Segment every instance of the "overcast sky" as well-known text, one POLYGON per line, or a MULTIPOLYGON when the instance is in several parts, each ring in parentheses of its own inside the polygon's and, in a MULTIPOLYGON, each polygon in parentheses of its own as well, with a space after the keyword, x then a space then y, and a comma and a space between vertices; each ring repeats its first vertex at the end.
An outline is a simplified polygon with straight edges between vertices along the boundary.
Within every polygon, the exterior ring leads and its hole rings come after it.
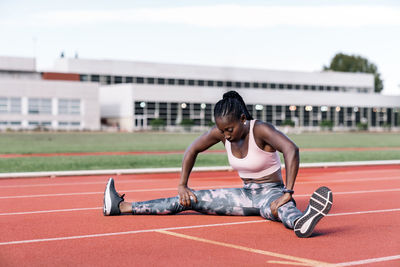
POLYGON ((80 58, 129 60, 259 68, 284 70, 319 71, 324 65, 328 65, 333 56, 338 52, 361 55, 377 65, 385 86, 384 94, 400 94, 400 1, 379 0, 344 0, 328 1, 324 0, 228 1, 193 0, 189 1, 119 0, 76 1, 38 0, 0 0, 0 55, 11 56, 36 57, 39 70, 51 69, 54 60, 64 51, 67 57, 72 57, 77 53, 80 58))

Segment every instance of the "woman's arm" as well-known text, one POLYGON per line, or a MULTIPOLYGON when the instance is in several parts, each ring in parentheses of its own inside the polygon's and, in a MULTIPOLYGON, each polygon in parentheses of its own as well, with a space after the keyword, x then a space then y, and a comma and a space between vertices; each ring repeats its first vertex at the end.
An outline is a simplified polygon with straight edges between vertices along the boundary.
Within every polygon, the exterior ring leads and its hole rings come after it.
MULTIPOLYGON (((286 174, 285 184, 287 189, 293 190, 299 167, 299 163, 300 159, 298 147, 284 134, 276 129, 271 125, 266 123, 262 123, 253 129, 255 129, 255 135, 261 137, 264 142, 268 145, 282 153, 284 158, 286 174)), ((274 201, 271 205, 271 209, 273 214, 277 217, 277 209, 282 205, 286 203, 291 200, 291 193, 285 193, 282 197, 274 201)))
POLYGON ((193 142, 187 149, 184 154, 181 173, 180 182, 178 186, 178 192, 180 200, 180 204, 184 206, 190 206, 191 201, 190 198, 191 196, 197 204, 197 199, 194 193, 189 189, 187 185, 189 177, 196 160, 198 154, 206 150, 212 146, 223 140, 223 136, 217 128, 214 127, 202 135, 193 142))

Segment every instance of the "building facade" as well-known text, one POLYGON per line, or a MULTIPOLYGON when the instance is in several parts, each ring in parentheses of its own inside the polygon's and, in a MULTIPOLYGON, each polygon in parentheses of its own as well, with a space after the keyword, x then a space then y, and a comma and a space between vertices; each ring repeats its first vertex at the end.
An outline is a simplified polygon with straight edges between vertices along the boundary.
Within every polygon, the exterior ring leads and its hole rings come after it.
POLYGON ((372 74, 329 72, 300 72, 221 67, 104 60, 67 59, 63 58, 56 61, 54 70, 65 73, 79 73, 81 82, 97 82, 101 84, 100 91, 101 112, 103 120, 129 131, 134 130, 150 129, 153 120, 161 118, 169 129, 179 126, 183 120, 191 120, 194 125, 201 128, 207 127, 213 123, 213 105, 221 98, 223 93, 229 90, 237 90, 243 97, 253 117, 269 122, 277 126, 292 125, 299 129, 308 130, 320 130, 323 126, 331 127, 335 130, 353 130, 360 126, 375 130, 391 129, 397 131, 400 127, 400 96, 385 96, 374 92, 374 79, 372 74))
POLYGON ((12 58, 8 57, 6 62, 0 59, 1 64, 0 75, 0 130, 13 129, 11 130, 28 129, 75 130, 100 130, 100 122, 99 89, 97 83, 88 83, 61 81, 48 81, 42 79, 42 74, 35 71, 35 67, 30 64, 31 68, 27 70, 26 66, 35 61, 31 59, 12 58))
POLYGON ((183 123, 190 124, 195 128, 204 130, 214 123, 213 113, 214 105, 226 91, 235 90, 242 95, 252 116, 280 127, 292 124, 295 129, 315 131, 328 127, 334 130, 352 130, 362 127, 372 130, 400 130, 400 96, 387 96, 374 93, 374 78, 372 74, 329 72, 304 72, 225 67, 105 60, 95 60, 71 58, 61 58, 56 60, 53 68, 48 71, 40 72, 35 71, 35 59, 0 57, 0 129, 30 129, 38 127, 69 130, 76 129, 100 130, 100 123, 126 131, 145 130, 151 129, 155 122, 163 124, 167 130, 180 130, 183 123))

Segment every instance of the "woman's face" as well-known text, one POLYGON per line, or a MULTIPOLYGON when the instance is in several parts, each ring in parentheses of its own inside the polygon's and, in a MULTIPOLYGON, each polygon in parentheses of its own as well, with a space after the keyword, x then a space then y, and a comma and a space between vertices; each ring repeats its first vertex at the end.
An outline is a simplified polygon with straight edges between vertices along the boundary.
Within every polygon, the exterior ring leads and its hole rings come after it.
POLYGON ((244 123, 246 120, 245 116, 243 115, 239 120, 235 119, 230 116, 224 116, 215 118, 216 125, 217 127, 224 136, 227 141, 231 142, 236 142, 240 140, 243 137, 245 129, 244 123))

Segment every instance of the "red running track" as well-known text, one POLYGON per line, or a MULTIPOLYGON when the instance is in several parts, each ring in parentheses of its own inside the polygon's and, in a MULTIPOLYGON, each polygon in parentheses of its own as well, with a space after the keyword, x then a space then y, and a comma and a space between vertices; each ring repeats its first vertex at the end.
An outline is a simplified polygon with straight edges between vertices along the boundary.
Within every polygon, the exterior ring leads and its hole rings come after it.
MULTIPOLYGON (((370 264, 368 266, 400 266, 400 201, 400 165, 380 166, 301 169, 296 184, 296 199, 299 209, 305 209, 310 195, 319 185, 328 185, 334 192, 334 204, 330 214, 319 223, 312 237, 307 239, 298 239, 291 230, 285 229, 281 223, 270 222, 258 217, 210 216, 187 211, 178 215, 164 216, 130 216, 104 217, 101 210, 104 187, 108 177, 99 176, 21 179, 4 179, 0 181, 0 266, 108 266, 112 265, 143 266, 318 266, 328 265, 347 266, 370 264)), ((126 175, 115 177, 118 192, 125 193, 128 202, 177 195, 178 174, 164 174, 126 175)), ((202 172, 192 174, 190 186, 195 189, 242 186, 236 172, 202 172)))

